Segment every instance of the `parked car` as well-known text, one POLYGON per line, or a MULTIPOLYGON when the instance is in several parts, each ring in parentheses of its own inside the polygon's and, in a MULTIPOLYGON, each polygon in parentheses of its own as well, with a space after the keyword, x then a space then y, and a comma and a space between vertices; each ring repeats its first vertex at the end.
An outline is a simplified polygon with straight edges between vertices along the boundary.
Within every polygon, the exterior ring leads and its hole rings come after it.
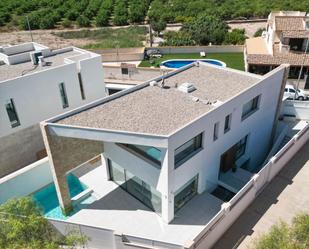
POLYGON ((303 90, 299 89, 298 88, 297 92, 293 85, 286 85, 285 87, 284 98, 293 99, 294 99, 295 96, 295 99, 300 100, 306 100, 308 99, 308 95, 307 97, 303 90), (295 94, 296 92, 296 96, 295 94))

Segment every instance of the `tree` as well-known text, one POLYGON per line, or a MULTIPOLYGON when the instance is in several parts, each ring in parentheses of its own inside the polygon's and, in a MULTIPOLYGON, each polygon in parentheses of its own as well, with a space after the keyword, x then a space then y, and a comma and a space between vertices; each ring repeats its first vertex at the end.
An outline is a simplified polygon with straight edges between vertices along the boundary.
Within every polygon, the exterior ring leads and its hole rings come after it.
POLYGON ((56 232, 45 218, 41 215, 41 211, 33 200, 29 197, 25 197, 18 199, 13 199, 0 206, 0 248, 13 249, 60 249, 66 246, 69 248, 75 248, 86 243, 86 237, 77 235, 77 232, 71 232, 68 236, 63 236, 56 232))
POLYGON ((114 13, 114 17, 113 21, 114 25, 120 26, 125 25, 128 23, 128 15, 126 1, 122 0, 117 0, 115 3, 114 13))
POLYGON ((300 214, 294 217, 291 226, 284 222, 280 222, 279 224, 274 225, 268 233, 261 236, 255 243, 254 248, 257 249, 267 249, 271 248, 272 249, 304 249, 309 248, 309 214, 300 214))
POLYGON ((192 38, 197 44, 202 45, 208 45, 209 43, 216 44, 221 44, 224 40, 225 36, 228 31, 228 27, 226 23, 218 18, 214 16, 211 16, 206 14, 202 14, 197 17, 197 18, 192 20, 185 24, 184 25, 183 30, 189 32, 189 33, 192 37, 192 38))
POLYGON ((151 26, 154 31, 157 32, 158 37, 159 36, 161 31, 165 30, 166 26, 166 22, 163 20, 162 19, 158 20, 157 21, 155 20, 151 21, 151 26))
POLYGON ((227 32, 225 36, 224 43, 224 44, 243 45, 247 37, 245 35, 245 29, 234 29, 230 32, 227 32))

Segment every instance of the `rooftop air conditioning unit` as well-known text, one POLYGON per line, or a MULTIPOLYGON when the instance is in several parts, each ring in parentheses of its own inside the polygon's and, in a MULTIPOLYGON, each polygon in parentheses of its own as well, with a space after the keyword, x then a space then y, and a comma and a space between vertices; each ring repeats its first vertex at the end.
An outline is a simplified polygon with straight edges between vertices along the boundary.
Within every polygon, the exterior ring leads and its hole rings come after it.
POLYGON ((42 52, 34 52, 30 53, 31 60, 33 64, 34 65, 38 65, 39 61, 39 57, 42 56, 42 52))
POLYGON ((191 83, 185 83, 181 84, 178 88, 178 90, 185 93, 189 93, 194 91, 195 90, 196 90, 195 86, 191 83))

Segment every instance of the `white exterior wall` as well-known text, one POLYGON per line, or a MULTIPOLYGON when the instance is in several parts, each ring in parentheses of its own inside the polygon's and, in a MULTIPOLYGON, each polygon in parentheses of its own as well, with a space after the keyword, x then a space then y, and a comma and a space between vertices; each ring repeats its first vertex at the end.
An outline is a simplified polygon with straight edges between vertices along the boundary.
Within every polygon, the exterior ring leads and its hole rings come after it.
POLYGON ((240 94, 240 95, 214 110, 207 115, 183 129, 171 137, 169 141, 169 149, 172 151, 193 137, 203 132, 203 150, 198 153, 176 169, 173 173, 172 181, 169 183, 173 192, 175 192, 188 181, 198 174, 199 174, 198 192, 211 191, 217 185, 221 155, 246 135, 249 133, 245 155, 250 155, 250 167, 256 166, 264 161, 269 145, 277 103, 279 95, 284 69, 281 69, 250 89, 240 94), (241 122, 242 109, 243 105, 255 97, 261 93, 259 109, 246 119, 241 122), (224 135, 224 124, 225 116, 232 113, 231 129, 224 135), (219 138, 213 142, 213 134, 214 124, 219 121, 220 122, 219 129, 219 138))
POLYGON ((0 179, 0 204, 1 204, 12 198, 16 198, 28 195, 47 185, 53 181, 52 175, 50 169, 49 161, 47 157, 46 157, 28 166, 9 175, 0 179))
POLYGON ((168 141, 168 148, 160 148, 162 155, 161 171, 143 160, 112 143, 104 143, 104 156, 109 158, 154 187, 161 192, 162 198, 162 217, 165 222, 170 222, 174 216, 174 193, 186 183, 198 174, 198 192, 211 191, 217 186, 220 167, 221 155, 248 134, 246 150, 245 156, 250 155, 250 167, 254 168, 262 163, 267 155, 279 96, 285 69, 281 68, 268 74, 267 78, 263 79, 257 84, 249 89, 244 91, 237 96, 212 111, 208 114, 199 119, 194 121, 189 125, 181 129, 170 137, 168 141), (200 133, 204 133, 202 143, 203 149, 174 170, 174 150, 200 133), (243 105, 259 95, 261 95, 259 109, 242 121, 242 113, 243 105), (225 117, 232 113, 231 126, 230 130, 224 135, 224 125, 225 117), (219 130, 219 138, 213 142, 213 136, 214 124, 220 121, 219 130))
POLYGON ((13 79, 1 82, 0 85, 0 116, 3 117, 0 121, 0 137, 16 132, 51 117, 68 111, 105 96, 105 86, 103 80, 103 70, 99 56, 80 61, 81 67, 81 72, 86 99, 82 101, 78 77, 77 63, 63 65, 13 79), (21 125, 12 129, 10 123, 5 107, 5 102, 11 98, 14 99, 15 106, 21 125), (58 85, 64 81, 69 104, 68 108, 63 109, 60 95, 59 86, 58 85))

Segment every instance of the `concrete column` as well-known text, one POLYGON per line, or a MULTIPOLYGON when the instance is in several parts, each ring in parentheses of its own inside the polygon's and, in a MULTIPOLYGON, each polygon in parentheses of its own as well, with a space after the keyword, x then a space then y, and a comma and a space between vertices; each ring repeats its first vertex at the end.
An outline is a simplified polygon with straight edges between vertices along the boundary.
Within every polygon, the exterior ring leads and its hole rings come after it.
POLYGON ((69 214, 72 210, 71 196, 70 197, 68 184, 66 178, 66 173, 71 170, 85 162, 102 153, 103 151, 103 142, 69 137, 65 137, 59 136, 51 133, 47 124, 43 123, 42 122, 41 127, 44 142, 49 160, 50 166, 53 176, 54 182, 56 189, 60 205, 64 214, 69 214))
POLYGON ((172 221, 174 217, 174 195, 172 191, 173 178, 172 173, 173 175, 174 165, 174 153, 167 149, 161 149, 162 164, 161 168, 162 186, 161 196, 162 198, 162 218, 164 222, 168 223, 172 221))

